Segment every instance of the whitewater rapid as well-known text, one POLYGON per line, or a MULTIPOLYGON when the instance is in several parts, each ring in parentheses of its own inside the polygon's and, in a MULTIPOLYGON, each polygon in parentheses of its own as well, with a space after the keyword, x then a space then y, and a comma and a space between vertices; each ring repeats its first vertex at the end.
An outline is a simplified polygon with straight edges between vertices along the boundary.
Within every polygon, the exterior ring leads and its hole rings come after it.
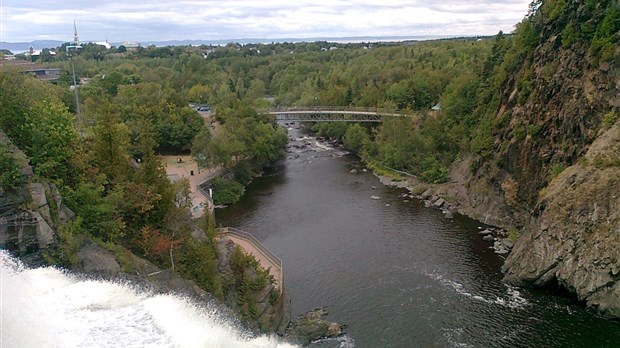
POLYGON ((0 347, 159 347, 262 348, 271 347, 284 348, 293 346, 280 342, 276 337, 262 336, 256 337, 228 322, 221 316, 215 306, 200 307, 188 299, 172 295, 155 295, 119 283, 84 279, 52 267, 30 269, 25 267, 17 260, 0 250, 0 347))

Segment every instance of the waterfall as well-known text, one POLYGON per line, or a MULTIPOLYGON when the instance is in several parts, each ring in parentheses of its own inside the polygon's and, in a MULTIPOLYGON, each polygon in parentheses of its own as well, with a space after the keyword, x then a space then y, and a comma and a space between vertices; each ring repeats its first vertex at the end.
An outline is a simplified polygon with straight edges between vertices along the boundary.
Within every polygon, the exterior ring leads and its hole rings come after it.
POLYGON ((258 348, 269 347, 286 348, 291 346, 274 337, 252 335, 218 315, 218 310, 215 305, 199 306, 188 299, 172 295, 151 294, 128 285, 99 280, 84 279, 53 267, 29 269, 0 249, 0 347, 182 347, 254 347, 258 348))

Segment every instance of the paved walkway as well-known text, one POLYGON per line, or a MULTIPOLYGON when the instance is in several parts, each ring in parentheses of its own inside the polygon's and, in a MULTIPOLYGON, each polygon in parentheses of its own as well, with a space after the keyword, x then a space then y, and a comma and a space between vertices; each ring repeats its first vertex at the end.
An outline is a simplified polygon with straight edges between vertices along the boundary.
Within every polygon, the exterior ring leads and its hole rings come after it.
POLYGON ((202 216, 205 208, 212 209, 210 206, 211 202, 207 197, 198 190, 199 185, 216 177, 221 175, 224 171, 222 167, 210 168, 199 170, 196 162, 189 156, 160 156, 161 159, 165 166, 166 173, 171 181, 176 181, 185 178, 189 178, 190 188, 190 194, 192 201, 192 216, 196 218, 202 216), (178 162, 180 158, 182 162, 178 162))
POLYGON ((276 287, 281 291, 283 286, 284 278, 282 261, 272 252, 268 249, 259 241, 254 237, 250 233, 233 228, 224 227, 218 229, 218 235, 222 238, 226 238, 242 248, 247 253, 253 255, 263 269, 269 270, 269 274, 274 278, 276 287))
POLYGON ((254 245, 247 241, 243 239, 237 237, 233 235, 228 234, 226 237, 242 248, 245 252, 254 256, 254 257, 264 269, 269 270, 270 275, 272 275, 276 281, 276 285, 279 289, 280 287, 279 281, 282 277, 280 267, 273 262, 257 249, 254 245))

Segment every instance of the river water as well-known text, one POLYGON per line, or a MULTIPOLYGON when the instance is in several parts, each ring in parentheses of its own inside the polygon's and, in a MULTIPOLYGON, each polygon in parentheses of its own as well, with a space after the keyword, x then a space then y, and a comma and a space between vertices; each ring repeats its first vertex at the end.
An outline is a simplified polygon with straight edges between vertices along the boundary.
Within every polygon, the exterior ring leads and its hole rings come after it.
POLYGON ((503 283, 500 268, 503 260, 478 233, 483 224, 457 214, 453 220, 446 219, 440 211, 425 207, 419 201, 402 196, 403 190, 382 186, 372 174, 363 171, 359 161, 339 148, 333 148, 293 129, 288 129, 292 138, 286 159, 275 165, 248 187, 246 195, 235 205, 216 211, 217 223, 249 231, 282 259, 285 273, 285 286, 291 294, 293 317, 319 306, 327 306, 330 313, 328 319, 349 325, 348 336, 330 346, 382 347, 620 347, 620 322, 604 319, 568 299, 543 292, 512 287, 503 283), (356 175, 349 172, 354 168, 360 169, 356 175), (380 200, 370 199, 375 194, 380 200))

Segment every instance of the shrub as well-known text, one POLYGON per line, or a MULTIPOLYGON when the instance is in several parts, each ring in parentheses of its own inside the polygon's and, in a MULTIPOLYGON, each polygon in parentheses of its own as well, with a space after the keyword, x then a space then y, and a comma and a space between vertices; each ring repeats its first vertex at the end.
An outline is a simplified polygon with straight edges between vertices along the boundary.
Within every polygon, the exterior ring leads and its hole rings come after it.
POLYGON ((432 156, 428 156, 421 161, 420 166, 421 172, 420 176, 427 182, 436 184, 446 182, 448 178, 448 170, 438 162, 436 158, 432 156))
POLYGON ((511 242, 515 243, 517 241, 521 234, 518 230, 514 229, 512 229, 508 231, 508 237, 511 241, 511 242))
POLYGON ((528 125, 527 130, 529 135, 533 136, 531 137, 536 137, 540 132, 542 128, 543 127, 539 124, 531 124, 533 125, 528 125))
POLYGON ((609 112, 603 116, 602 122, 604 126, 609 128, 615 124, 618 118, 617 112, 611 111, 609 112))
POLYGON ((566 168, 564 164, 565 163, 554 163, 549 170, 549 173, 552 179, 556 177, 566 168))
POLYGON ((0 146, 0 187, 8 191, 17 189, 24 183, 24 179, 20 172, 19 164, 18 163, 6 146, 0 146))
POLYGON ((233 168, 234 180, 242 185, 246 185, 250 183, 251 180, 253 175, 251 166, 246 162, 242 161, 243 162, 240 162, 233 168))
POLYGON ((216 205, 223 205, 232 204, 238 201, 245 191, 244 187, 238 182, 217 177, 212 181, 213 187, 213 200, 216 205))

